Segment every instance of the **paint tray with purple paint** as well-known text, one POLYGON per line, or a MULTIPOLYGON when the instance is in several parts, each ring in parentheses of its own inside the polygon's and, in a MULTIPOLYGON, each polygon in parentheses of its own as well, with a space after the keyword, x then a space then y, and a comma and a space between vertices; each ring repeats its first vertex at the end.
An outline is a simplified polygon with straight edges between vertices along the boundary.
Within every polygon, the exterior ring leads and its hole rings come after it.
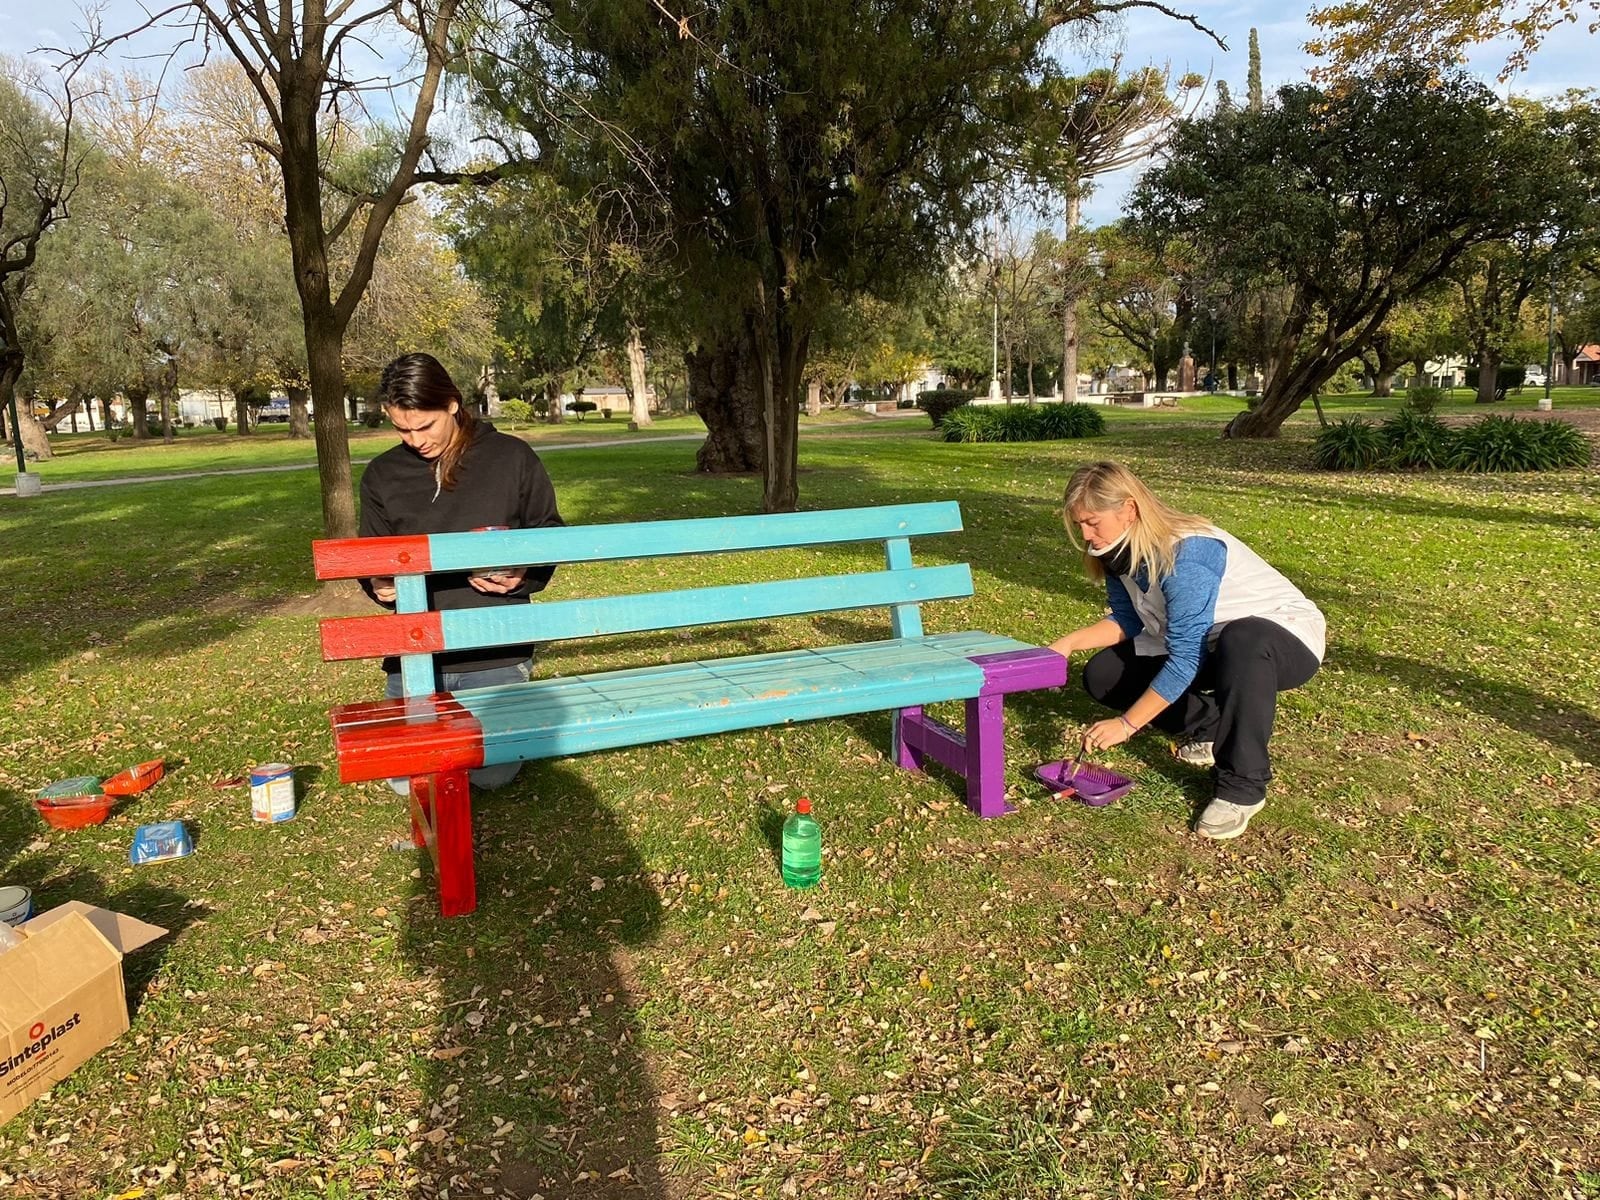
POLYGON ((1135 786, 1132 779, 1108 768, 1074 760, 1064 760, 1042 764, 1036 768, 1034 775, 1059 795, 1069 795, 1090 806, 1105 806, 1125 795, 1135 786))

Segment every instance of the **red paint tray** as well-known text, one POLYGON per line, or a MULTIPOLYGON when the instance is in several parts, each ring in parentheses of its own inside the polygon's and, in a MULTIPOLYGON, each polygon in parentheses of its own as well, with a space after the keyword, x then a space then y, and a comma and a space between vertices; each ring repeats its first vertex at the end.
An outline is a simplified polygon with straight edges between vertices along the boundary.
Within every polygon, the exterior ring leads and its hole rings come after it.
POLYGON ((1134 786, 1133 780, 1108 768, 1080 762, 1075 765, 1069 760, 1044 763, 1035 769, 1035 776, 1059 795, 1069 795, 1090 806, 1102 806, 1107 805, 1127 794, 1134 786))

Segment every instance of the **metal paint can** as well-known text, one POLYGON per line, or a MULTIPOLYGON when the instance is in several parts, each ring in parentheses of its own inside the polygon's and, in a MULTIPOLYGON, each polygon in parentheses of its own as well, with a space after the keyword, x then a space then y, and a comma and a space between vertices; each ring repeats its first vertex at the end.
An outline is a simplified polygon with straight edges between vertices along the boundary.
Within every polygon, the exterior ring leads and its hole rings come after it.
POLYGON ((31 889, 21 886, 0 886, 0 921, 8 925, 17 925, 29 919, 33 914, 32 894, 31 889))
POLYGON ((250 773, 250 785, 253 819, 262 823, 278 823, 293 819, 296 814, 294 768, 291 764, 272 763, 255 766, 250 773))

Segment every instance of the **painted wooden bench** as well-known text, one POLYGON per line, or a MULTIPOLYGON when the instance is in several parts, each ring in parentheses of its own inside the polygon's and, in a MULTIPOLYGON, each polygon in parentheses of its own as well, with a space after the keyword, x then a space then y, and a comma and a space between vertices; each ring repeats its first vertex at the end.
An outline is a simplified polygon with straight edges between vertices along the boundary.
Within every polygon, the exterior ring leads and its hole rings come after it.
POLYGON ((1003 701, 1006 693, 1065 684, 1067 660, 1049 650, 986 632, 924 633, 920 604, 974 594, 968 564, 913 566, 910 537, 961 530, 958 504, 939 502, 804 513, 326 541, 313 545, 318 579, 394 576, 398 590, 395 614, 324 619, 321 644, 327 661, 400 655, 404 698, 339 706, 331 714, 341 782, 410 777, 413 840, 434 858, 442 911, 448 916, 469 912, 476 906, 467 771, 480 766, 569 755, 803 720, 894 710, 893 761, 915 771, 929 758, 966 778, 968 806, 984 818, 1004 814, 1003 701), (887 608, 890 637, 858 643, 583 674, 452 693, 436 693, 433 654, 448 651, 631 633, 869 608, 887 608), (528 605, 428 612, 426 576, 537 563, 567 564, 555 583, 564 592, 582 583, 581 563, 861 543, 884 545, 884 569, 637 594, 571 599, 539 598, 528 605), (924 714, 924 705, 965 701, 964 733, 924 714))

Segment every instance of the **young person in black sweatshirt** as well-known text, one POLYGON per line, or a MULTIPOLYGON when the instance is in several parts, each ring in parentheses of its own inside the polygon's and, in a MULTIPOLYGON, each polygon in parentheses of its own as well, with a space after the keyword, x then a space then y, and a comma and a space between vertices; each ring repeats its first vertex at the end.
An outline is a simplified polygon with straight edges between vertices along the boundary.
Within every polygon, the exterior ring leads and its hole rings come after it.
MULTIPOLYGON (((547 470, 529 445, 472 416, 445 368, 429 354, 413 353, 397 357, 384 368, 380 384, 381 401, 402 442, 371 461, 361 480, 360 536, 379 536, 462 532, 485 527, 534 528, 563 525, 547 470)), ((443 610, 522 604, 548 584, 555 567, 546 564, 484 573, 429 576, 429 608, 443 610)), ((450 691, 523 681, 529 677, 531 645, 436 655, 436 687, 450 691)), ((486 788, 503 786, 517 774, 519 762, 472 770, 471 783, 486 788)), ((361 581, 369 596, 386 607, 395 604, 395 580, 381 577, 361 581)), ((388 674, 386 696, 402 696, 398 659, 388 658, 383 665, 388 674)), ((408 792, 408 780, 390 780, 396 791, 408 792)))

